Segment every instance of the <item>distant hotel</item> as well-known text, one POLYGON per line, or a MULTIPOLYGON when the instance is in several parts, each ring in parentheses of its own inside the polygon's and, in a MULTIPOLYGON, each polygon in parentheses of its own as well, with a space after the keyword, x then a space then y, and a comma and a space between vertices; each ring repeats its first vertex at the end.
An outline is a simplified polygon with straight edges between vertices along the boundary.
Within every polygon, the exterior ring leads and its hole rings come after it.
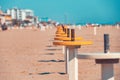
POLYGON ((5 11, 4 13, 1 9, 0 12, 0 26, 2 26, 4 24, 11 27, 17 26, 24 27, 30 26, 34 26, 38 27, 39 25, 43 25, 56 24, 56 23, 57 22, 53 21, 47 17, 41 17, 40 20, 40 22, 37 16, 35 16, 33 11, 29 9, 24 9, 14 8, 10 8, 12 9, 7 9, 6 13, 5 11))
POLYGON ((33 11, 28 9, 24 9, 23 11, 23 9, 13 8, 12 9, 8 9, 7 12, 7 14, 11 15, 12 19, 22 20, 22 21, 26 19, 28 16, 32 16, 33 18, 34 14, 33 11))
POLYGON ((38 22, 38 17, 34 16, 34 12, 32 10, 28 9, 24 9, 12 8, 13 9, 8 9, 7 12, 8 15, 11 15, 11 18, 14 20, 20 21, 24 21, 24 23, 27 22, 29 22, 29 25, 36 25, 39 21, 38 22))

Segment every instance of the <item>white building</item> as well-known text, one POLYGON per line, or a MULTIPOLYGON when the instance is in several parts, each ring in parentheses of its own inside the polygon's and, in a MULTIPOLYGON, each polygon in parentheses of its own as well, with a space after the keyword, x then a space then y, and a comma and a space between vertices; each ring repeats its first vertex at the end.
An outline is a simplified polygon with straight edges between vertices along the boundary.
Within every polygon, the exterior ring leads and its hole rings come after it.
POLYGON ((13 9, 9 9, 7 10, 7 14, 11 15, 12 19, 15 19, 23 21, 24 20, 29 16, 33 16, 32 17, 34 16, 34 12, 33 11, 28 9, 24 9, 12 8, 13 9))
POLYGON ((14 8, 13 9, 9 9, 7 10, 7 14, 11 15, 12 19, 15 19, 20 20, 21 18, 21 14, 20 9, 14 8))
POLYGON ((28 21, 30 25, 38 25, 36 24, 40 21, 38 21, 38 17, 34 16, 34 12, 32 10, 28 9, 24 9, 12 8, 13 9, 8 9, 7 12, 8 15, 11 15, 12 19, 20 20, 21 21, 25 21, 23 22, 28 21))
POLYGON ((12 20, 11 16, 5 13, 0 10, 0 25, 3 25, 5 23, 7 25, 11 25, 12 24, 12 20))

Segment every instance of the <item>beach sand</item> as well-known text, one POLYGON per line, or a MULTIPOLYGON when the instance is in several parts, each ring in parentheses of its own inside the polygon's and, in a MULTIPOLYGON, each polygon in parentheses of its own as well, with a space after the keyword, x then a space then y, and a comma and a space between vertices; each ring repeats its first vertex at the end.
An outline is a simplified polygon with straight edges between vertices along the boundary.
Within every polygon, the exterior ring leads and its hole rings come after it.
MULTIPOLYGON (((62 47, 60 46, 55 46, 52 44, 56 29, 57 28, 52 28, 54 29, 48 29, 45 31, 41 31, 38 29, 18 29, 14 30, 0 31, 0 80, 68 80, 68 75, 63 73, 65 73, 65 67, 64 54, 62 54, 62 47)), ((100 52, 104 52, 103 41, 103 34, 105 33, 109 33, 110 35, 110 52, 120 52, 120 44, 119 46, 120 40, 120 29, 115 28, 113 27, 109 27, 97 28, 97 34, 95 35, 92 27, 87 28, 85 27, 80 30, 77 27, 76 30, 76 34, 77 36, 81 36, 86 40, 90 40, 94 42, 94 44, 93 45, 83 46, 77 51, 80 53, 86 53, 90 52, 91 53, 100 52)), ((87 60, 79 59, 79 80, 101 80, 101 67, 98 63, 97 65, 94 60, 87 60)), ((120 80, 120 63, 116 64, 115 65, 114 67, 115 71, 115 80, 120 80)))

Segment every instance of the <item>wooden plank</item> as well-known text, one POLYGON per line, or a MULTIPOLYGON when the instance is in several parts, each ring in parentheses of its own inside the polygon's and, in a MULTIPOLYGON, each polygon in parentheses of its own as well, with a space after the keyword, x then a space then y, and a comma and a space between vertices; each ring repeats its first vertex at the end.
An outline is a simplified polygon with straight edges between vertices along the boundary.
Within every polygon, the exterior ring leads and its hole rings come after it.
POLYGON ((68 52, 69 54, 69 80, 78 80, 78 65, 77 52, 77 48, 69 46, 67 50, 70 52, 68 52))

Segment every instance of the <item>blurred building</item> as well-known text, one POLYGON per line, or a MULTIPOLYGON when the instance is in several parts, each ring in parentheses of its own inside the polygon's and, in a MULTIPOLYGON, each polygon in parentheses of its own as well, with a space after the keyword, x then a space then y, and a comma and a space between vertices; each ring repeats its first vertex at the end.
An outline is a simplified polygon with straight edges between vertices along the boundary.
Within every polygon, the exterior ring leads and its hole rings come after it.
POLYGON ((5 23, 7 25, 11 25, 12 23, 12 19, 11 15, 9 15, 0 10, 0 23, 1 25, 5 23))
POLYGON ((21 23, 21 21, 26 25, 27 24, 32 25, 36 25, 39 21, 38 22, 38 17, 34 16, 34 12, 32 10, 28 9, 24 9, 12 8, 13 9, 8 9, 7 12, 8 15, 11 15, 12 19, 15 20, 20 21, 21 23))
POLYGON ((44 17, 40 18, 40 21, 43 22, 48 22, 49 20, 49 18, 47 17, 44 17))
POLYGON ((8 9, 7 12, 7 14, 11 15, 12 19, 23 20, 25 20, 27 16, 34 16, 34 15, 33 11, 28 9, 24 9, 12 8, 13 9, 8 9))

